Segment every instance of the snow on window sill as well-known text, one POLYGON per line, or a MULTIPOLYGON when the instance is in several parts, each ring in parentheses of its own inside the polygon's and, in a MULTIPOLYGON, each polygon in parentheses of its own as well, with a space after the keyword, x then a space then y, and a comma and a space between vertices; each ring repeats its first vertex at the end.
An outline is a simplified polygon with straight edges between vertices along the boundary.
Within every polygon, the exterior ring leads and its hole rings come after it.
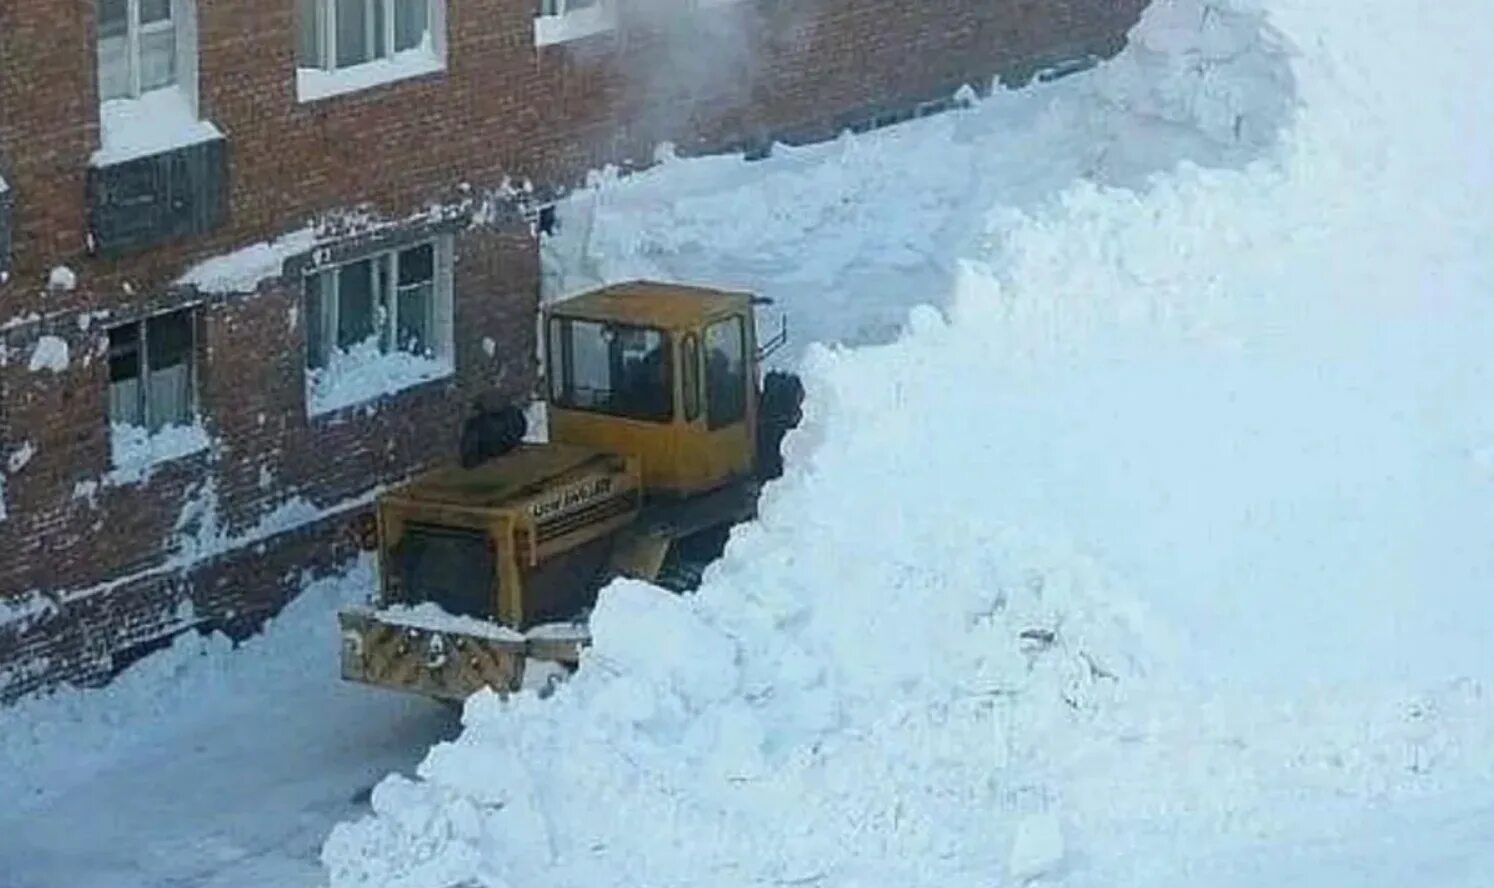
POLYGON ((610 4, 600 3, 594 6, 576 10, 559 15, 537 16, 534 21, 536 46, 545 46, 580 39, 611 30, 617 25, 610 4))
POLYGON ((207 433, 200 423, 195 422, 190 425, 175 425, 163 427, 153 433, 142 427, 121 423, 112 423, 110 429, 111 458, 114 467, 105 477, 104 482, 109 485, 136 483, 147 478, 155 466, 208 449, 210 442, 207 433))
POLYGON ((309 372, 307 386, 307 409, 309 415, 315 416, 370 401, 428 382, 452 375, 455 369, 450 361, 398 351, 381 354, 375 341, 370 339, 348 350, 335 352, 326 368, 309 372))
POLYGON ((138 98, 109 100, 100 105, 100 124, 101 146, 91 157, 91 166, 103 167, 223 138, 223 133, 210 122, 199 120, 188 96, 178 85, 145 93, 138 98))
POLYGON ((330 71, 312 68, 297 68, 297 90, 298 102, 306 103, 446 70, 445 62, 430 45, 417 48, 399 53, 392 57, 330 71))

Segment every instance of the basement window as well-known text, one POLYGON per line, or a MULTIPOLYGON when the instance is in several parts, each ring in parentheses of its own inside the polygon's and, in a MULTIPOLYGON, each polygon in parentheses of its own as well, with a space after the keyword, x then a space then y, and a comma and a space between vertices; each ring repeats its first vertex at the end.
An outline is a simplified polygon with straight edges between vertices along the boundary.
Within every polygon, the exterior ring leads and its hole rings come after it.
POLYGON ((297 0, 297 80, 299 101, 310 101, 444 70, 444 41, 445 0, 297 0))
POLYGON ((616 27, 616 18, 613 0, 539 0, 535 22, 535 42, 538 47, 580 39, 612 30, 616 27))
POLYGON ((312 272, 305 277, 307 397, 308 413, 316 415, 359 403, 454 373, 452 341, 452 267, 450 238, 439 238, 417 245, 380 253, 312 272))
POLYGON ((195 386, 196 327, 194 310, 184 309, 115 327, 108 331, 108 407, 112 461, 117 475, 201 450, 209 443, 197 416, 195 386))

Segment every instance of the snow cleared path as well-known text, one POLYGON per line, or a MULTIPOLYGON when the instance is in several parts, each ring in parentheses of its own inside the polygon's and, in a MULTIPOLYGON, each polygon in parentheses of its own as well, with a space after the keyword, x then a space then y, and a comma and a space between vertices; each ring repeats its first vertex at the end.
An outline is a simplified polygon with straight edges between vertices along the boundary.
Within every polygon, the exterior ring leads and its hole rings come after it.
POLYGON ((311 886, 322 881, 316 855, 329 826, 366 808, 367 791, 385 773, 410 770, 431 743, 450 737, 457 727, 454 713, 427 701, 361 691, 338 680, 336 605, 362 599, 372 578, 365 566, 345 578, 316 582, 273 623, 267 634, 236 650, 222 640, 185 636, 171 649, 148 658, 105 690, 63 693, 0 712, 0 885, 4 888, 115 888, 311 886))

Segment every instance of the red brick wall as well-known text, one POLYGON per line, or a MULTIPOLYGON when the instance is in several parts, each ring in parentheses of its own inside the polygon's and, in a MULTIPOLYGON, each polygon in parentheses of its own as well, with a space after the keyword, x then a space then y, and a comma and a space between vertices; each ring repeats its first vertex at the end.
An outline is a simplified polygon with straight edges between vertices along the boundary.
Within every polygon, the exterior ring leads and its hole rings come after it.
POLYGON ((234 552, 194 567, 170 548, 183 505, 212 488, 226 534, 240 537, 276 508, 297 497, 330 509, 452 453, 458 422, 473 398, 491 388, 517 399, 532 387, 538 273, 533 241, 524 225, 474 226, 459 238, 456 293, 457 374, 363 408, 308 419, 304 402, 304 321, 290 322, 302 299, 295 278, 266 280, 253 294, 199 294, 169 286, 191 265, 359 205, 377 219, 401 219, 435 204, 455 206, 469 183, 480 194, 510 180, 534 182, 543 192, 562 190, 604 161, 641 166, 665 138, 692 152, 776 136, 822 139, 867 108, 907 105, 1001 73, 1021 75, 1039 62, 1118 49, 1145 0, 750 0, 667 19, 627 21, 618 31, 536 51, 532 41, 532 0, 448 0, 448 65, 440 73, 305 104, 296 101, 292 0, 197 0, 200 112, 227 135, 230 173, 230 220, 218 230, 117 260, 94 259, 87 250, 84 172, 98 141, 92 2, 8 0, 0 4, 0 170, 13 186, 13 274, 0 287, 0 458, 33 445, 31 461, 6 477, 7 518, 0 522, 0 700, 58 680, 106 675, 110 654, 181 626, 176 605, 188 596, 203 619, 266 615, 284 596, 284 574, 335 532, 317 525, 270 540, 265 557, 234 552), (199 407, 215 448, 161 466, 141 484, 90 488, 108 472, 106 326, 194 300, 201 302, 199 407), (61 374, 26 369, 31 349, 42 334, 67 340, 72 360, 61 374), (59 264, 78 272, 76 290, 47 291, 47 271, 59 264), (20 618, 50 598, 47 619, 20 618), (498 344, 492 358, 481 348, 484 337, 498 344))

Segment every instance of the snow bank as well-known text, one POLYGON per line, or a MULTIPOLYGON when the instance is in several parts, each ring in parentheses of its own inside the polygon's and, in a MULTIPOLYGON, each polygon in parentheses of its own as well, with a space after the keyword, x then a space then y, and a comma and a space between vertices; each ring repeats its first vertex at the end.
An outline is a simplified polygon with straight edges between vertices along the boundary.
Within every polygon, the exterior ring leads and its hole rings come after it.
MULTIPOLYGON (((1478 81, 1494 22, 1471 0, 1427 10, 1382 0, 1343 14, 1303 0, 1269 3, 1267 28, 1252 3, 1173 0, 1150 8, 1133 52, 1098 71, 943 121, 838 146, 840 164, 790 152, 756 186, 808 210, 775 217, 731 159, 677 166, 678 191, 633 192, 633 205, 697 205, 618 223, 601 205, 569 228, 573 252, 550 257, 559 282, 690 266, 689 253, 730 255, 729 273, 814 295, 880 248, 885 285, 919 249, 948 247, 914 230, 968 227, 947 312, 916 308, 893 344, 850 351, 814 346, 805 354, 806 422, 788 438, 788 471, 692 597, 622 582, 603 592, 582 669, 549 699, 474 697, 461 739, 434 748, 415 779, 389 778, 373 792, 373 816, 335 829, 322 853, 334 886, 707 885, 990 885, 1030 877, 1073 886, 1186 885, 1198 860, 1338 841, 1374 809, 1485 807, 1494 795, 1494 720, 1487 705, 1491 518, 1494 248, 1494 122, 1462 91, 1478 81), (975 118, 1009 106, 1057 145, 1063 124, 1100 137, 1100 153, 1009 156, 1037 137, 966 141, 975 118), (734 219, 734 226, 670 227, 684 213, 734 219), (838 170, 880 154, 873 166, 830 186, 838 170), (1003 191, 984 184, 1003 171, 1023 184, 1003 191), (1269 64, 1294 45, 1289 73, 1269 64), (1108 106, 1098 126, 1073 122, 1108 106)), ((880 313, 909 301, 869 289, 880 313)))

